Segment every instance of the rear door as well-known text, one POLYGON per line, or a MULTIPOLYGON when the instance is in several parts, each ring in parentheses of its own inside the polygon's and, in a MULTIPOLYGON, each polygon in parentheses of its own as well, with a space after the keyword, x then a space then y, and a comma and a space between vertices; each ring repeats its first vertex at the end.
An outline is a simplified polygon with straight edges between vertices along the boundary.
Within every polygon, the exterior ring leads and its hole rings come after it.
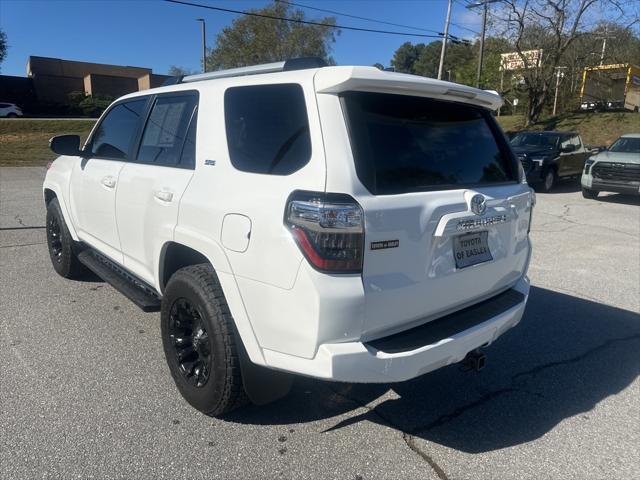
POLYGON ((118 233, 116 225, 115 202, 120 172, 126 161, 131 158, 131 150, 140 126, 140 120, 145 109, 147 98, 142 98, 117 103, 106 112, 93 132, 85 148, 86 156, 78 159, 73 169, 70 185, 70 194, 71 214, 79 237, 116 261, 122 264, 122 258, 118 233))
POLYGON ((475 106, 411 96, 361 92, 349 92, 342 95, 342 108, 346 115, 357 180, 365 189, 354 183, 353 190, 365 213, 365 234, 363 280, 366 295, 364 337, 373 337, 432 319, 484 299, 512 286, 524 273, 529 256, 528 229, 530 210, 530 188, 520 182, 517 164, 504 137, 488 111, 475 106))
POLYGON ((177 223, 180 200, 193 174, 195 166, 195 151, 198 93, 193 91, 158 95, 151 98, 150 110, 140 137, 139 145, 133 158, 121 169, 116 201, 116 215, 121 247, 124 257, 124 266, 142 279, 153 285, 157 277, 158 261, 163 244, 173 239, 174 228, 177 223))

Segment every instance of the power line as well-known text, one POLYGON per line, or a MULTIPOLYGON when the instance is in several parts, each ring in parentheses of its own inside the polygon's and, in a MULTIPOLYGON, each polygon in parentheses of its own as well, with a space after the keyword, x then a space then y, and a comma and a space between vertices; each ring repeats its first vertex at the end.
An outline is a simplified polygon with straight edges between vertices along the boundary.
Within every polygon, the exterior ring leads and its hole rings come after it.
POLYGON ((332 10, 319 8, 300 4, 296 3, 286 0, 274 0, 277 2, 291 5, 306 9, 352 18, 362 20, 393 26, 422 31, 435 33, 439 33, 438 31, 434 30, 389 22, 370 18, 353 15, 332 10))
POLYGON ((451 25, 453 25, 460 29, 465 30, 478 35, 481 33, 457 23, 451 22, 451 25))
POLYGON ((180 0, 163 0, 164 2, 189 6, 224 12, 269 19, 289 22, 303 24, 319 26, 327 28, 332 28, 365 32, 378 33, 405 36, 428 38, 442 38, 442 35, 433 35, 383 30, 372 29, 357 27, 338 25, 337 24, 331 25, 307 20, 295 19, 251 12, 199 4, 180 0))

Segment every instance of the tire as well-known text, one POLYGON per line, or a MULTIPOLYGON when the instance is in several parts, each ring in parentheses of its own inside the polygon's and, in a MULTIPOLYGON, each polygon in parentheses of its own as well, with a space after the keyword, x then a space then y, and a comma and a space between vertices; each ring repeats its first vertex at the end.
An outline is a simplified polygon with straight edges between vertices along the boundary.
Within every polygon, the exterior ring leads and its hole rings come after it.
POLYGON ((161 316, 161 332, 164 350, 169 370, 180 393, 187 402, 199 411, 211 416, 221 416, 248 403, 242 382, 239 345, 240 340, 236 332, 234 322, 226 302, 223 292, 213 268, 206 263, 182 268, 172 275, 167 285, 162 299, 161 316))
POLYGON ((598 196, 599 192, 594 190, 587 189, 583 187, 582 190, 582 196, 587 199, 596 199, 598 196))
POLYGON ((47 204, 46 221, 46 230, 47 244, 50 257, 54 270, 62 277, 70 279, 82 277, 87 271, 83 264, 78 260, 79 246, 73 239, 67 227, 57 198, 55 198, 47 204))
POLYGON ((546 193, 551 191, 555 185, 557 181, 557 176, 555 172, 552 168, 549 168, 542 181, 540 185, 540 190, 546 193))
POLYGON ((12 113, 7 114, 7 118, 15 118, 19 117, 15 113, 11 112, 12 113))

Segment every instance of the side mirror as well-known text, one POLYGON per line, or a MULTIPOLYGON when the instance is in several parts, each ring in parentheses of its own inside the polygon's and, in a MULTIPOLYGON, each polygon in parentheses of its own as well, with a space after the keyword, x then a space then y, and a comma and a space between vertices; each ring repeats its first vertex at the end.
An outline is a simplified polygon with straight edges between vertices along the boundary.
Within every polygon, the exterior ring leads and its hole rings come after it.
POLYGON ((562 148, 561 151, 563 153, 570 153, 575 151, 576 149, 577 151, 577 146, 573 144, 569 144, 562 148))
POLYGON ((59 135, 61 136, 56 136, 50 139, 49 144, 50 149, 56 154, 70 156, 82 156, 82 152, 80 149, 80 137, 77 135, 59 135))

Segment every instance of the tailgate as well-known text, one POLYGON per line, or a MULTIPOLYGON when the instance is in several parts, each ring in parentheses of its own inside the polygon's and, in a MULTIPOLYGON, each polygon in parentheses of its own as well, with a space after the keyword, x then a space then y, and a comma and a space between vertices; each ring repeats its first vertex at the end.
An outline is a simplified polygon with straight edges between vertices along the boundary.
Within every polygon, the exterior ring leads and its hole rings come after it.
POLYGON ((531 205, 531 193, 526 185, 516 185, 509 187, 488 188, 480 190, 458 190, 443 192, 430 192, 392 197, 371 197, 358 199, 365 211, 365 249, 363 271, 363 281, 365 292, 365 316, 363 334, 364 339, 389 334, 447 314, 494 295, 512 286, 523 274, 526 269, 529 257, 528 229, 531 205), (487 252, 478 250, 475 264, 456 263, 454 244, 457 239, 475 238, 486 234, 487 252), (480 193, 486 200, 486 210, 482 216, 471 212, 471 198, 480 193))
POLYGON ((365 219, 365 237, 362 278, 365 292, 365 313, 362 331, 364 340, 378 338, 442 316, 497 294, 515 284, 526 272, 530 249, 528 235, 532 197, 531 189, 522 181, 519 166, 506 140, 489 111, 478 106, 421 96, 390 94, 385 92, 347 91, 333 97, 318 94, 327 158, 327 191, 349 193, 362 207, 365 219))

